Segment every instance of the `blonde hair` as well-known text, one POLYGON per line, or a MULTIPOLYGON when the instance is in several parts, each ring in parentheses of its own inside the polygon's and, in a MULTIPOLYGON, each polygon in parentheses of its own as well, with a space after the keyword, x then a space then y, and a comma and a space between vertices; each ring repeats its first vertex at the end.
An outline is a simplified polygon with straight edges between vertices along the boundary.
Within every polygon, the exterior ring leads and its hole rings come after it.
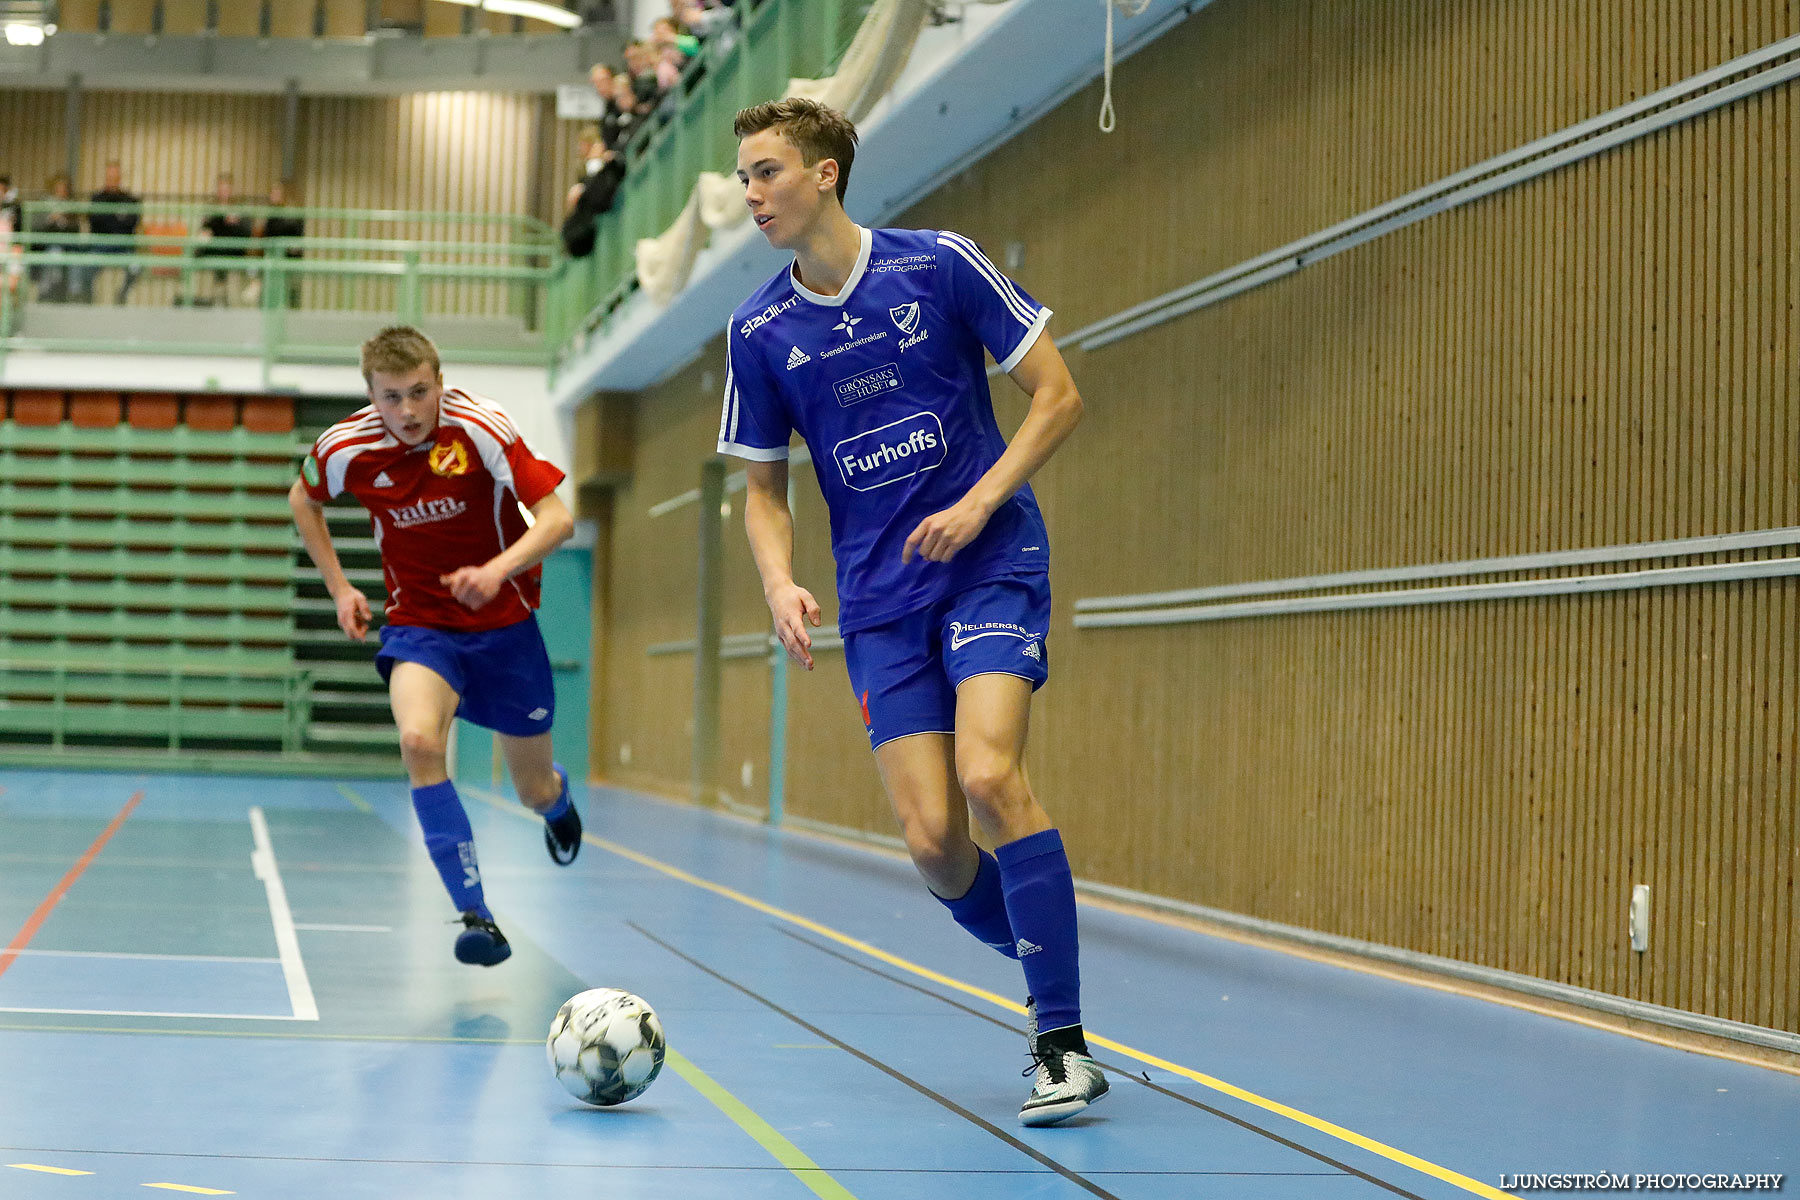
POLYGON ((430 365, 435 376, 441 374, 441 361, 435 344, 423 333, 411 326, 399 325, 384 328, 362 344, 360 354, 361 370, 366 383, 372 383, 372 374, 378 372, 391 375, 405 374, 423 365, 430 365))
POLYGON ((842 112, 810 99, 796 97, 762 103, 739 111, 734 121, 734 134, 741 139, 772 128, 800 151, 803 165, 810 167, 827 158, 835 160, 838 167, 836 191, 841 205, 845 195, 858 139, 854 124, 842 112))

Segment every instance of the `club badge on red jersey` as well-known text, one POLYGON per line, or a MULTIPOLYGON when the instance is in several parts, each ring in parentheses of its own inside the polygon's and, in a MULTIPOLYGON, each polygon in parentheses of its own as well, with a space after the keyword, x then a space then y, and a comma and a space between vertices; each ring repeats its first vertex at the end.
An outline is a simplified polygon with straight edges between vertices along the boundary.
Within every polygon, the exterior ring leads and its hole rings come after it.
POLYGON ((469 471, 469 459, 466 449, 460 441, 436 445, 429 453, 428 461, 431 471, 440 476, 461 476, 469 471))

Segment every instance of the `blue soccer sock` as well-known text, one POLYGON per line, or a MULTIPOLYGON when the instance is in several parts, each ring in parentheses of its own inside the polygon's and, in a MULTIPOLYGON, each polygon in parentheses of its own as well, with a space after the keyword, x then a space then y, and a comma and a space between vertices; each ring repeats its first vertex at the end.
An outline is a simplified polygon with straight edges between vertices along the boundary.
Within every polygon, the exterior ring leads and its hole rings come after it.
POLYGON ((553 762, 553 769, 562 781, 562 790, 556 803, 549 809, 539 814, 547 822, 553 822, 567 814, 571 810, 572 802, 568 778, 563 768, 553 762))
POLYGON ((473 910, 486 920, 493 917, 485 903, 474 846, 472 829, 453 782, 446 780, 440 783, 412 789, 412 800, 424 837, 426 848, 458 912, 473 910))
POLYGON ((950 912, 956 922, 985 944, 1008 957, 1017 958, 1012 928, 1008 915, 999 865, 994 856, 986 851, 978 849, 979 860, 977 873, 971 887, 960 897, 949 900, 932 892, 950 912))
POLYGON ((1051 828, 997 847, 996 853, 1005 902, 1027 986, 1037 1004, 1039 1030, 1051 1030, 1080 1023, 1077 917, 1072 875, 1059 831, 1051 828))

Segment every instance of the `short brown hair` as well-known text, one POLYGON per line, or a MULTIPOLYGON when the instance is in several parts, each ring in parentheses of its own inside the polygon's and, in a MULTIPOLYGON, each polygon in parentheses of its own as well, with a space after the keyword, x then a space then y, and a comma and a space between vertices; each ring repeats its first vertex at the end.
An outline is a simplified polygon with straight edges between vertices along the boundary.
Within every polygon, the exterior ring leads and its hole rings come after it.
POLYGON ((740 139, 771 129, 775 130, 800 151, 803 164, 809 167, 828 157, 838 164, 837 197, 842 204, 853 163, 858 136, 854 124, 841 112, 813 100, 797 97, 762 103, 739 111, 734 122, 734 134, 740 139))
POLYGON ((362 344, 360 357, 362 373, 366 383, 372 383, 372 374, 376 372, 393 375, 408 373, 422 365, 429 365, 435 375, 441 374, 441 363, 437 348, 429 338, 414 327, 399 325, 385 328, 362 344))

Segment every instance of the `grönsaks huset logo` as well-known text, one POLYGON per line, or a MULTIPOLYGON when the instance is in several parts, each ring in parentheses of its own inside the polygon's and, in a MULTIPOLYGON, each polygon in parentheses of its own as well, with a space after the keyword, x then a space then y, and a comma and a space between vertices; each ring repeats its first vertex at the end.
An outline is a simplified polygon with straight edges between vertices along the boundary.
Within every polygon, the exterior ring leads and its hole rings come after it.
POLYGON ((935 414, 927 410, 841 441, 832 450, 843 482, 852 489, 865 492, 912 477, 941 465, 946 457, 946 445, 941 423, 935 414))
POLYGON ((833 390, 841 407, 849 407, 870 397, 888 391, 901 389, 904 385, 896 364, 889 363, 833 383, 833 390))

